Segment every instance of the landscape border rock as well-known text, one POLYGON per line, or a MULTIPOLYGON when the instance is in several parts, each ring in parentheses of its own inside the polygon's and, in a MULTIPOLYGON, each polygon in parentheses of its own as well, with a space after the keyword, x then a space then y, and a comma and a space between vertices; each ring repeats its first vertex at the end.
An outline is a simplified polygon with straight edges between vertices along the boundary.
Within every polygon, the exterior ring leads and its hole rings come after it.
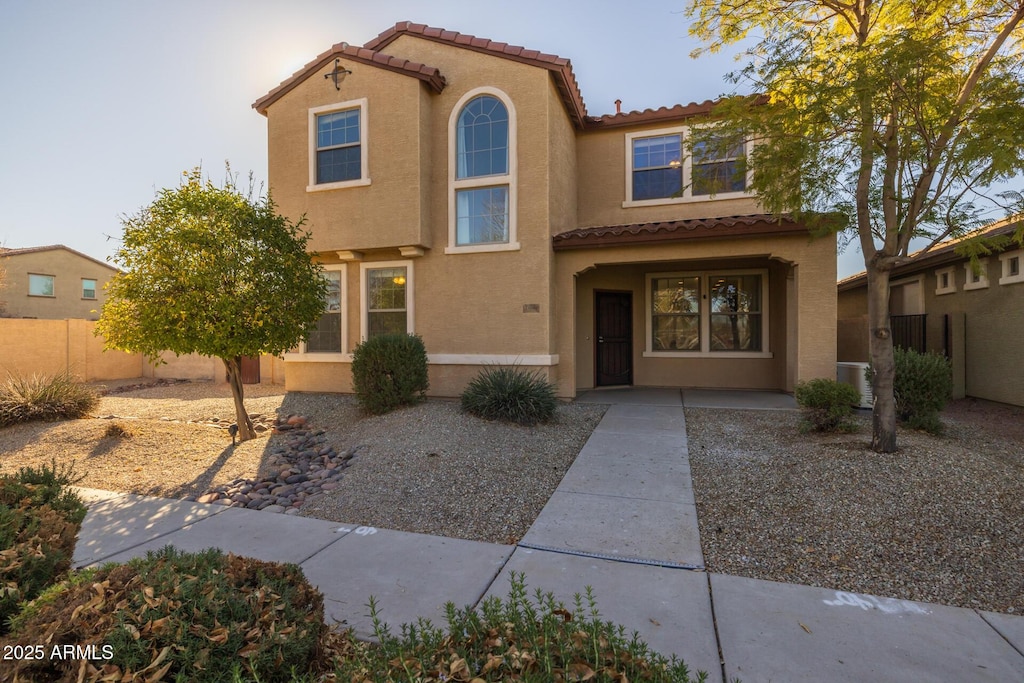
MULTIPOLYGON (((326 491, 331 491, 338 487, 340 478, 362 446, 345 449, 340 453, 328 442, 325 430, 309 428, 307 417, 293 414, 278 417, 271 422, 273 432, 283 437, 279 443, 269 446, 266 464, 271 470, 267 475, 258 479, 238 478, 227 484, 215 487, 204 493, 186 498, 190 501, 207 504, 214 504, 295 515, 305 502, 326 491)), ((214 425, 227 428, 229 422, 218 422, 214 425)), ((256 420, 261 415, 250 415, 256 420)))

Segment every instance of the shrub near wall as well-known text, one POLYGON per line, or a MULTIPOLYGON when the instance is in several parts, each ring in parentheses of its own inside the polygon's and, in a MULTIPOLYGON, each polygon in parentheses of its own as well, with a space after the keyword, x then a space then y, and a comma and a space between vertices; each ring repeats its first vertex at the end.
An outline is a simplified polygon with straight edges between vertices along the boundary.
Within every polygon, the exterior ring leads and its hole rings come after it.
POLYGON ((398 334, 379 335, 361 343, 354 349, 352 364, 353 385, 360 407, 372 414, 382 414, 405 405, 411 405, 424 399, 426 390, 429 386, 427 354, 422 340, 418 335, 398 334))

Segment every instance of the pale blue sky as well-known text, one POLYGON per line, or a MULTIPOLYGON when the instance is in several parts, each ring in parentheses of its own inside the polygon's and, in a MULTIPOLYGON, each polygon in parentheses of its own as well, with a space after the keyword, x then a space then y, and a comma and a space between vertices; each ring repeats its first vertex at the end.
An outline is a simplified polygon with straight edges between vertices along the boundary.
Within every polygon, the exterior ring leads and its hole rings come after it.
MULTIPOLYGON (((6 95, 0 113, 0 245, 22 247, 61 243, 103 260, 113 253, 122 228, 118 218, 152 202, 156 188, 177 186, 182 171, 199 164, 219 180, 225 159, 242 175, 252 171, 259 182, 266 179, 266 119, 250 108, 252 103, 332 44, 343 41, 359 46, 399 21, 410 20, 569 57, 591 115, 611 113, 618 97, 627 111, 711 99, 731 90, 723 75, 737 66, 728 55, 691 60, 684 0, 564 2, 560 0, 474 1, 258 0, 99 0, 95 2, 4 0, 0 4, 0 78, 6 95)), ((841 257, 840 276, 864 268, 858 252, 841 257)))

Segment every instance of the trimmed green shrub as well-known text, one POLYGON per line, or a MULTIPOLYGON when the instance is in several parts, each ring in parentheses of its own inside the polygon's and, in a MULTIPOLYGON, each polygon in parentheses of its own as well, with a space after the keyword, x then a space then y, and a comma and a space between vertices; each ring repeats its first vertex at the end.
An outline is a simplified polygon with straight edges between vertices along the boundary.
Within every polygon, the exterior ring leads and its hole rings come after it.
POLYGON ((923 354, 908 349, 896 348, 894 353, 895 357, 895 368, 894 389, 897 418, 912 428, 926 431, 933 434, 941 434, 943 427, 938 415, 952 397, 952 368, 949 360, 939 354, 930 352, 923 354))
POLYGON ((71 468, 62 468, 54 467, 22 468, 17 474, 0 477, 0 634, 6 633, 8 620, 18 612, 23 602, 34 599, 46 588, 63 579, 70 568, 77 536, 87 510, 78 497, 69 487, 78 481, 71 468))
POLYGON ((798 404, 803 410, 805 427, 809 430, 827 432, 848 431, 856 427, 851 419, 853 406, 860 400, 859 392, 854 386, 829 379, 820 378, 797 383, 795 397, 798 404))
POLYGON ((670 660, 650 649, 636 634, 627 639, 624 627, 601 620, 592 591, 588 586, 584 597, 578 593, 570 610, 550 594, 537 590, 532 601, 528 597, 523 574, 513 573, 507 602, 493 596, 485 600, 479 612, 470 608, 458 609, 451 602, 446 605, 448 627, 447 632, 422 619, 414 625, 402 625, 400 636, 395 636, 378 618, 375 603, 371 597, 369 606, 379 646, 355 641, 349 633, 345 657, 337 659, 337 679, 343 681, 520 681, 524 683, 549 683, 553 681, 643 681, 655 683, 686 683, 706 680, 707 674, 699 671, 693 679, 686 664, 674 657, 670 660))
MULTIPOLYGON (((110 565, 76 574, 70 581, 49 590, 12 622, 11 641, 24 644, 93 646, 105 661, 86 662, 87 680, 178 680, 219 682, 237 680, 290 681, 319 667, 324 632, 322 595, 306 581, 300 567, 235 556, 211 549, 198 553, 182 553, 169 546, 123 565, 110 565)), ((16 661, 12 674, 24 680, 76 682, 82 661, 45 659, 16 661)))
POLYGON ((398 334, 388 334, 375 337, 359 344, 353 351, 352 369, 354 389, 360 406, 370 414, 383 414, 402 406, 414 404, 424 399, 429 383, 426 351, 422 340, 418 335, 398 334))
POLYGON ((36 420, 48 420, 73 419, 82 417, 95 407, 99 397, 90 388, 76 379, 68 371, 52 375, 42 375, 34 374, 28 377, 9 375, 5 381, 0 384, 0 427, 36 420))
POLYGON ((547 421, 553 417, 558 403, 555 393, 555 385, 550 382, 538 371, 528 372, 516 366, 499 366, 484 368, 469 384, 461 396, 461 403, 463 410, 479 417, 490 420, 499 420, 529 425, 547 421))

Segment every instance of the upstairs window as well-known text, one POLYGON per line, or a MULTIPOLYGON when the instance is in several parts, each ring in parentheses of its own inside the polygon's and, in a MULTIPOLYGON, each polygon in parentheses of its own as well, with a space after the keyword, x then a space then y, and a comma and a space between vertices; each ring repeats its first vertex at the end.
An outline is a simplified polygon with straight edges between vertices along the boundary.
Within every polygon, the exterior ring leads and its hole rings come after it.
POLYGON ((714 195, 746 191, 745 145, 743 139, 730 139, 716 138, 706 142, 699 142, 694 145, 692 164, 692 195, 697 196, 714 195))
POLYGON ((29 296, 54 297, 54 276, 50 275, 29 274, 29 296))
POLYGON ((1024 268, 1022 268, 1022 261, 1024 261, 1024 251, 1019 250, 1017 251, 1002 253, 999 257, 1001 265, 1001 276, 999 282, 1000 285, 1014 284, 1024 282, 1024 268))
POLYGON ((82 278, 82 299, 96 299, 97 281, 94 279, 86 279, 82 278))
POLYGON ((307 190, 321 190, 369 184, 366 136, 366 99, 309 109, 310 145, 310 182, 307 190))
POLYGON ((633 160, 633 200, 638 201, 682 196, 683 180, 681 135, 673 135, 634 139, 632 153, 633 160))
POLYGON ((503 93, 482 87, 466 94, 454 110, 451 121, 453 138, 451 144, 452 160, 450 213, 450 245, 447 253, 517 249, 515 225, 515 149, 514 114, 511 103, 503 93))
POLYGON ((704 200, 718 195, 735 196, 747 192, 746 154, 748 144, 742 139, 712 137, 693 142, 692 156, 687 153, 690 128, 676 127, 661 130, 626 134, 626 196, 623 207, 704 200))

